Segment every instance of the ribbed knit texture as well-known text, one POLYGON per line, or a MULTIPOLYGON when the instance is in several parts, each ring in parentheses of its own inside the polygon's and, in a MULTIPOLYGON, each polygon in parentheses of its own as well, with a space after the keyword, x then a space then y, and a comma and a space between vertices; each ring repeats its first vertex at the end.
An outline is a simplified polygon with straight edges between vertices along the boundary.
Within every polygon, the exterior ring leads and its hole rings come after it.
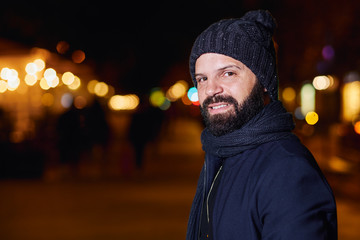
POLYGON ((195 64, 197 59, 204 53, 216 53, 226 55, 242 62, 255 74, 262 85, 268 90, 270 97, 274 100, 278 100, 278 81, 276 61, 276 55, 272 38, 276 25, 275 21, 268 11, 259 10, 257 11, 250 11, 241 18, 237 19, 227 19, 214 23, 198 36, 194 43, 190 57, 190 71, 195 87, 196 83, 194 76, 195 74, 195 64))
POLYGON ((292 133, 291 132, 295 125, 291 114, 287 112, 280 101, 274 101, 269 104, 246 124, 241 128, 225 135, 217 137, 212 135, 206 127, 202 132, 201 141, 203 146, 203 150, 208 154, 209 153, 220 158, 231 157, 249 149, 255 148, 261 144, 289 137, 292 133))

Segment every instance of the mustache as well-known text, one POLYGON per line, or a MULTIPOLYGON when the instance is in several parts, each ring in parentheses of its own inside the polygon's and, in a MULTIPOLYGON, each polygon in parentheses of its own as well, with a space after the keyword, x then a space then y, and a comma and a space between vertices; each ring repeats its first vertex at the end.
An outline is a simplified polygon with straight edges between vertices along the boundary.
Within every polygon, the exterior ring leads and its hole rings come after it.
POLYGON ((234 98, 230 96, 219 95, 217 96, 209 97, 205 99, 202 105, 203 108, 207 108, 210 104, 221 102, 224 102, 235 105, 235 107, 238 103, 235 98, 234 98))

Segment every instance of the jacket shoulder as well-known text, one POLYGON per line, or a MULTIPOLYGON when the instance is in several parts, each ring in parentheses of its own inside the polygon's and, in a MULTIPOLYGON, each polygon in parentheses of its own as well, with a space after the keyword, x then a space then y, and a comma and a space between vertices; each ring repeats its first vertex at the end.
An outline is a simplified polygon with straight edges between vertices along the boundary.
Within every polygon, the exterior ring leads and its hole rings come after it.
POLYGON ((263 234, 269 236, 285 236, 281 239, 298 239, 289 236, 298 230, 300 235, 309 236, 301 239, 326 239, 319 236, 318 233, 332 235, 336 235, 336 207, 334 198, 331 189, 311 153, 295 136, 290 139, 285 139, 270 143, 264 144, 258 149, 263 157, 259 158, 254 164, 252 174, 252 182, 251 187, 254 191, 257 213, 260 217, 263 227, 263 234))
POLYGON ((308 165, 315 169, 316 171, 320 171, 316 161, 313 156, 311 152, 305 147, 295 135, 293 135, 288 138, 264 144, 259 146, 258 151, 260 151, 262 156, 264 156, 261 161, 258 162, 258 166, 260 170, 262 169, 268 171, 274 168, 288 168, 293 166, 294 168, 298 167, 303 164, 308 165))

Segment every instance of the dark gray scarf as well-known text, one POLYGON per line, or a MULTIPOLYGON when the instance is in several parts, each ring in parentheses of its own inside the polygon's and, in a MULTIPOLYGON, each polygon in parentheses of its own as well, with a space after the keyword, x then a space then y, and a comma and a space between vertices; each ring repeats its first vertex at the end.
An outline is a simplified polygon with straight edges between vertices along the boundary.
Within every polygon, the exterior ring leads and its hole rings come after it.
POLYGON ((241 128, 228 134, 219 137, 213 136, 207 128, 202 132, 201 139, 204 152, 223 158, 230 157, 249 149, 254 148, 259 145, 264 143, 281 139, 289 136, 290 132, 294 127, 294 123, 291 114, 287 112, 280 101, 274 101, 267 105, 253 118, 241 128))

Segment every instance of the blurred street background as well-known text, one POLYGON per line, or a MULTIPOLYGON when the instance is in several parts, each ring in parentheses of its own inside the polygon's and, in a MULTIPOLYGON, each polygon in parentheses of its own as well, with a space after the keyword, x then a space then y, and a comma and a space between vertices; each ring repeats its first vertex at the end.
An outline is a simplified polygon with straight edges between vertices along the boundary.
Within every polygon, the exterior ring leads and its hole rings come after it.
POLYGON ((203 128, 195 89, 192 85, 188 68, 188 58, 192 44, 198 34, 212 23, 223 18, 241 17, 247 10, 269 9, 279 24, 274 36, 277 50, 280 84, 280 98, 289 112, 293 113, 296 124, 295 133, 312 152, 334 191, 338 208, 339 240, 360 240, 360 10, 360 2, 349 0, 309 1, 262 0, 224 1, 209 1, 153 2, 100 2, 64 1, 5 3, 0 6, 0 240, 35 239, 185 239, 187 220, 204 156, 201 146, 200 135, 203 128))

